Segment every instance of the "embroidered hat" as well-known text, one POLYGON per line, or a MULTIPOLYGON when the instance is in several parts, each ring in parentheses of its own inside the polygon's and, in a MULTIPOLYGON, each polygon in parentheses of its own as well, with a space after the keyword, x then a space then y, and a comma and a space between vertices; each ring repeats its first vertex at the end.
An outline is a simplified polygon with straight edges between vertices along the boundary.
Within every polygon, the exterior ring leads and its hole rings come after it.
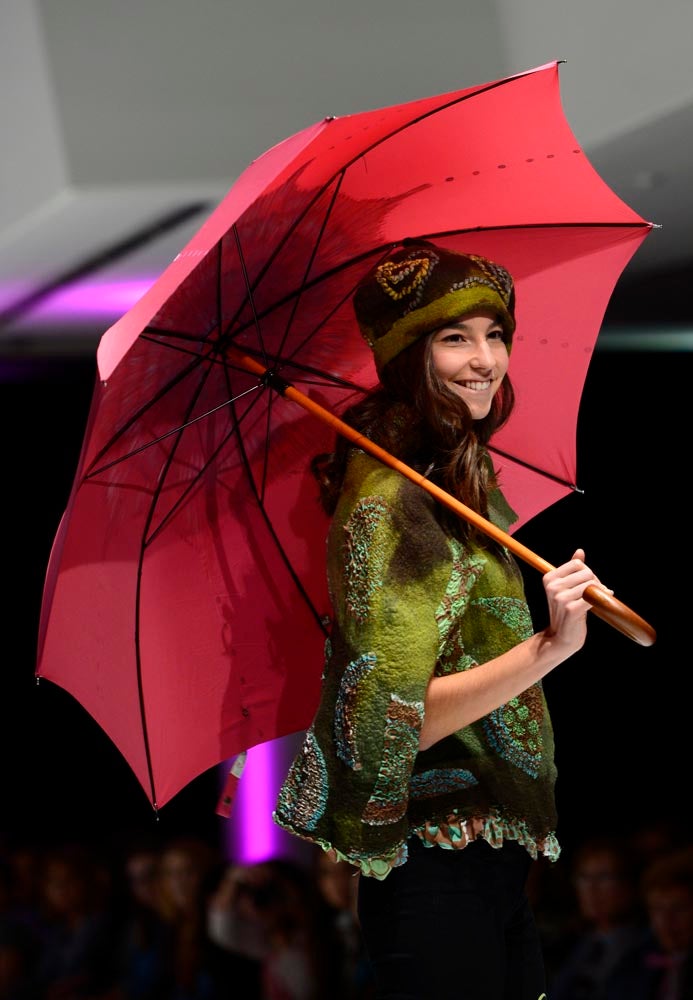
POLYGON ((356 288, 352 302, 361 333, 373 351, 377 370, 381 370, 394 357, 419 338, 479 309, 490 309, 496 313, 504 329, 509 349, 515 326, 515 297, 513 279, 505 268, 481 256, 454 252, 427 241, 406 240, 369 271, 356 288))

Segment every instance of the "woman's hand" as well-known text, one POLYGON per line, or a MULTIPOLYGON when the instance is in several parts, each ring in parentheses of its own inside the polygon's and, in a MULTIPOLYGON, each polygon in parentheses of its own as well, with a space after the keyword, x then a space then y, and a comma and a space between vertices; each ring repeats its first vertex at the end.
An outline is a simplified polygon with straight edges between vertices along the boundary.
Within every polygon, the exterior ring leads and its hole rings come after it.
POLYGON ((574 652, 584 645, 587 629, 586 616, 591 606, 582 596, 586 588, 591 585, 596 585, 608 593, 614 593, 601 584, 595 573, 584 563, 585 555, 584 549, 577 549, 571 560, 546 573, 542 579, 549 609, 549 625, 545 632, 552 640, 566 646, 566 651, 574 652))
POLYGON ((587 630, 586 617, 591 605, 581 597, 588 586, 595 585, 610 593, 584 561, 585 551, 577 548, 571 560, 546 573, 543 578, 549 613, 549 625, 499 656, 472 669, 432 678, 427 689, 423 727, 420 733, 419 746, 423 751, 442 738, 474 722, 529 688, 584 645, 587 630))

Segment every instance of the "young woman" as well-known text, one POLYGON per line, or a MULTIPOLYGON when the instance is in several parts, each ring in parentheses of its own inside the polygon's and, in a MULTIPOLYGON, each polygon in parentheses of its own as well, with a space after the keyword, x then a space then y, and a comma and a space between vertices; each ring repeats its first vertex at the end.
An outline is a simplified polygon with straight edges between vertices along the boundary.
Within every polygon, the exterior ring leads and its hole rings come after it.
MULTIPOLYGON (((555 829, 553 735, 540 679, 585 644, 588 603, 581 597, 587 585, 599 583, 578 548, 571 560, 546 574, 547 625, 534 631, 518 566, 508 551, 434 501, 426 491, 342 439, 331 454, 314 460, 324 504, 332 516, 326 565, 334 614, 319 709, 280 792, 274 819, 284 828, 359 869, 359 919, 381 998, 434 998, 458 996, 476 1000, 538 1000, 545 986, 540 943, 523 887, 533 856, 558 857, 555 829)), ((515 396, 507 373, 515 324, 513 282, 506 269, 480 256, 458 254, 428 242, 406 241, 362 278, 353 300, 359 327, 373 351, 380 385, 343 416, 347 422, 505 530, 514 518, 496 483, 486 444, 511 413, 515 396)))

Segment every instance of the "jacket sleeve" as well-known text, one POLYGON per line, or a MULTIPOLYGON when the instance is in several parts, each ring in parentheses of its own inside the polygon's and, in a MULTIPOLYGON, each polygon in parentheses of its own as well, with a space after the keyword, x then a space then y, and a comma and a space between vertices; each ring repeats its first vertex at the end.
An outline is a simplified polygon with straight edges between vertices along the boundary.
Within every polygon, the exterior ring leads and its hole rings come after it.
POLYGON ((335 614, 332 651, 327 663, 325 683, 334 716, 324 719, 318 738, 332 743, 334 783, 330 806, 334 815, 336 836, 345 835, 347 849, 353 844, 362 855, 389 859, 390 865, 408 837, 407 806, 410 779, 418 749, 427 686, 437 663, 441 641, 438 623, 450 583, 451 555, 449 545, 432 512, 432 502, 422 490, 396 473, 366 461, 370 472, 347 486, 344 505, 331 533, 328 562, 330 584, 335 614))

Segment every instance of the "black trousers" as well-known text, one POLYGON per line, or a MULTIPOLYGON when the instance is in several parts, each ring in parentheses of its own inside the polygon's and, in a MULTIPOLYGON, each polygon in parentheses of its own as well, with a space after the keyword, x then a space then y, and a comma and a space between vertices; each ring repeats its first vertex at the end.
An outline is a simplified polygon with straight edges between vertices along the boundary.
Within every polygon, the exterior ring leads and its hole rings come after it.
POLYGON ((377 1000, 539 1000, 546 987, 540 938, 524 887, 532 860, 525 849, 511 840, 498 849, 478 839, 459 851, 425 846, 416 837, 409 841, 409 859, 403 866, 393 869, 383 881, 361 876, 359 883, 358 910, 364 941, 375 975, 377 1000))

